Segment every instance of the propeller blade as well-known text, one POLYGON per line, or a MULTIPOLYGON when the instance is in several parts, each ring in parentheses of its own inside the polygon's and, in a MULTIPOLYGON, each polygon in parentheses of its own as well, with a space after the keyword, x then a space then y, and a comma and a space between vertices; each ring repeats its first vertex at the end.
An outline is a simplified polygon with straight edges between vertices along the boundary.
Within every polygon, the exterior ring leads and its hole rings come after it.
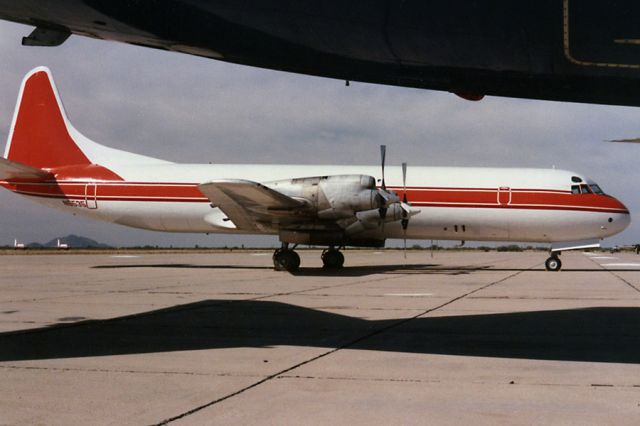
POLYGON ((402 166, 403 186, 403 202, 406 203, 407 203, 406 191, 406 185, 407 167, 407 163, 403 161, 402 166))
POLYGON ((382 188, 386 190, 385 175, 385 169, 386 149, 386 145, 380 145, 381 162, 382 178, 382 188))
POLYGON ((408 220, 404 219, 402 220, 403 238, 403 246, 404 258, 406 261, 407 257, 407 230, 408 220), (406 226, 405 224, 406 221, 406 226))
POLYGON ((402 218, 401 223, 403 231, 405 243, 405 259, 406 257, 406 231, 408 226, 410 214, 410 207, 407 203, 406 186, 407 164, 408 163, 404 162, 402 164, 403 194, 403 200, 400 204, 402 209, 402 218))
POLYGON ((403 246, 404 257, 405 261, 407 258, 407 252, 406 254, 407 248, 407 244, 406 231, 406 227, 403 231, 403 236, 404 236, 403 240, 404 248, 403 246))
POLYGON ((378 191, 375 198, 378 208, 379 214, 381 219, 385 219, 386 218, 387 208, 387 203, 388 199, 386 198, 384 193, 382 190, 378 190, 378 191))

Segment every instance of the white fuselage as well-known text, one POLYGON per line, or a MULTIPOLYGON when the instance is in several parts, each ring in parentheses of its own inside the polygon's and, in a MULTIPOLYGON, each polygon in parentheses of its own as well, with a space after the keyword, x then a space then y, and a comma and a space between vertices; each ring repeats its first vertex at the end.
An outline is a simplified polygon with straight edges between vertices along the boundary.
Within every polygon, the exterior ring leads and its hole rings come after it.
MULTIPOLYGON (((593 194, 571 194, 572 176, 578 176, 584 183, 589 181, 584 177, 567 171, 547 169, 411 167, 407 179, 408 203, 421 213, 411 217, 406 236, 411 239, 520 241, 543 242, 569 241, 607 237, 622 231, 629 223, 629 215, 624 206, 612 197, 593 194)), ((379 168, 371 166, 222 165, 204 165, 160 163, 109 167, 124 181, 93 181, 78 179, 62 180, 55 183, 64 195, 49 198, 33 197, 49 206, 128 226, 159 231, 203 233, 245 233, 232 228, 217 226, 223 213, 196 189, 198 184, 217 179, 244 179, 263 183, 300 177, 347 174, 379 175, 379 168)), ((400 167, 388 167, 386 171, 387 186, 402 195, 400 167)), ((403 238, 400 222, 391 222, 384 227, 384 238, 403 238)), ((29 195, 30 190, 17 192, 29 195)))

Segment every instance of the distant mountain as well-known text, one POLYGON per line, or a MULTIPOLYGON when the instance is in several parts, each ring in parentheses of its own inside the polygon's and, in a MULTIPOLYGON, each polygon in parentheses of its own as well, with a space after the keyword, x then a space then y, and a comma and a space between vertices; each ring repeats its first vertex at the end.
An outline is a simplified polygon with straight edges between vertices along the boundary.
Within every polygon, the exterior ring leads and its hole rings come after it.
POLYGON ((36 243, 31 243, 27 245, 30 248, 56 248, 58 239, 59 239, 61 243, 66 244, 71 248, 111 248, 111 246, 101 243, 89 238, 72 234, 64 237, 55 238, 48 242, 44 244, 36 243))

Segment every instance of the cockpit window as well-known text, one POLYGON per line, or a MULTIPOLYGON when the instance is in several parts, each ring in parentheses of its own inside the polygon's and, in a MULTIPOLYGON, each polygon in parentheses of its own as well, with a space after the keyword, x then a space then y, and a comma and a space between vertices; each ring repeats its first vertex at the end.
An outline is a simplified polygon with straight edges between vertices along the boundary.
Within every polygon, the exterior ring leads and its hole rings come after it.
POLYGON ((588 185, 584 184, 580 185, 581 192, 584 194, 592 193, 592 192, 588 185))
POLYGON ((572 194, 579 194, 581 193, 579 185, 573 185, 572 184, 571 189, 572 194))
POLYGON ((599 185, 595 184, 591 184, 590 187, 591 189, 595 194, 604 195, 604 190, 603 192, 599 185))

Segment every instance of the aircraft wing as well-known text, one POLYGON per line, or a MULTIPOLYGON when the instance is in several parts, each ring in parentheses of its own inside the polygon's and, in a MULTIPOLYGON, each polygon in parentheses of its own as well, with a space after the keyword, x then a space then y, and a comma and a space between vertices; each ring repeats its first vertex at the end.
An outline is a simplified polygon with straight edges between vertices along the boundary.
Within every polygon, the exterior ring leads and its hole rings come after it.
POLYGON ((617 139, 609 140, 609 142, 622 143, 640 143, 640 138, 627 138, 625 139, 617 139))
POLYGON ((0 157, 0 180, 30 179, 39 179, 51 177, 51 174, 41 169, 35 168, 13 161, 0 157))
MULTIPOLYGON (((251 66, 353 81, 449 91, 467 100, 478 100, 487 95, 620 105, 640 106, 640 60, 638 54, 638 22, 640 18, 640 2, 633 0, 604 1, 600 0, 563 0, 531 1, 495 0, 490 2, 376 1, 309 0, 305 1, 264 1, 165 0, 143 1, 107 0, 66 0, 57 2, 40 0, 0 0, 0 19, 37 27, 21 41, 24 46, 58 46, 72 34, 186 53, 251 66), (556 37, 559 28, 563 29, 563 39, 556 37)), ((3 31, 2 38, 14 36, 3 31)))
POLYGON ((211 201, 212 205, 221 209, 235 225, 237 229, 251 231, 263 231, 265 227, 261 224, 271 224, 284 216, 285 218, 306 207, 305 203, 282 194, 259 183, 247 180, 230 179, 228 180, 216 180, 199 185, 200 191, 211 201))

